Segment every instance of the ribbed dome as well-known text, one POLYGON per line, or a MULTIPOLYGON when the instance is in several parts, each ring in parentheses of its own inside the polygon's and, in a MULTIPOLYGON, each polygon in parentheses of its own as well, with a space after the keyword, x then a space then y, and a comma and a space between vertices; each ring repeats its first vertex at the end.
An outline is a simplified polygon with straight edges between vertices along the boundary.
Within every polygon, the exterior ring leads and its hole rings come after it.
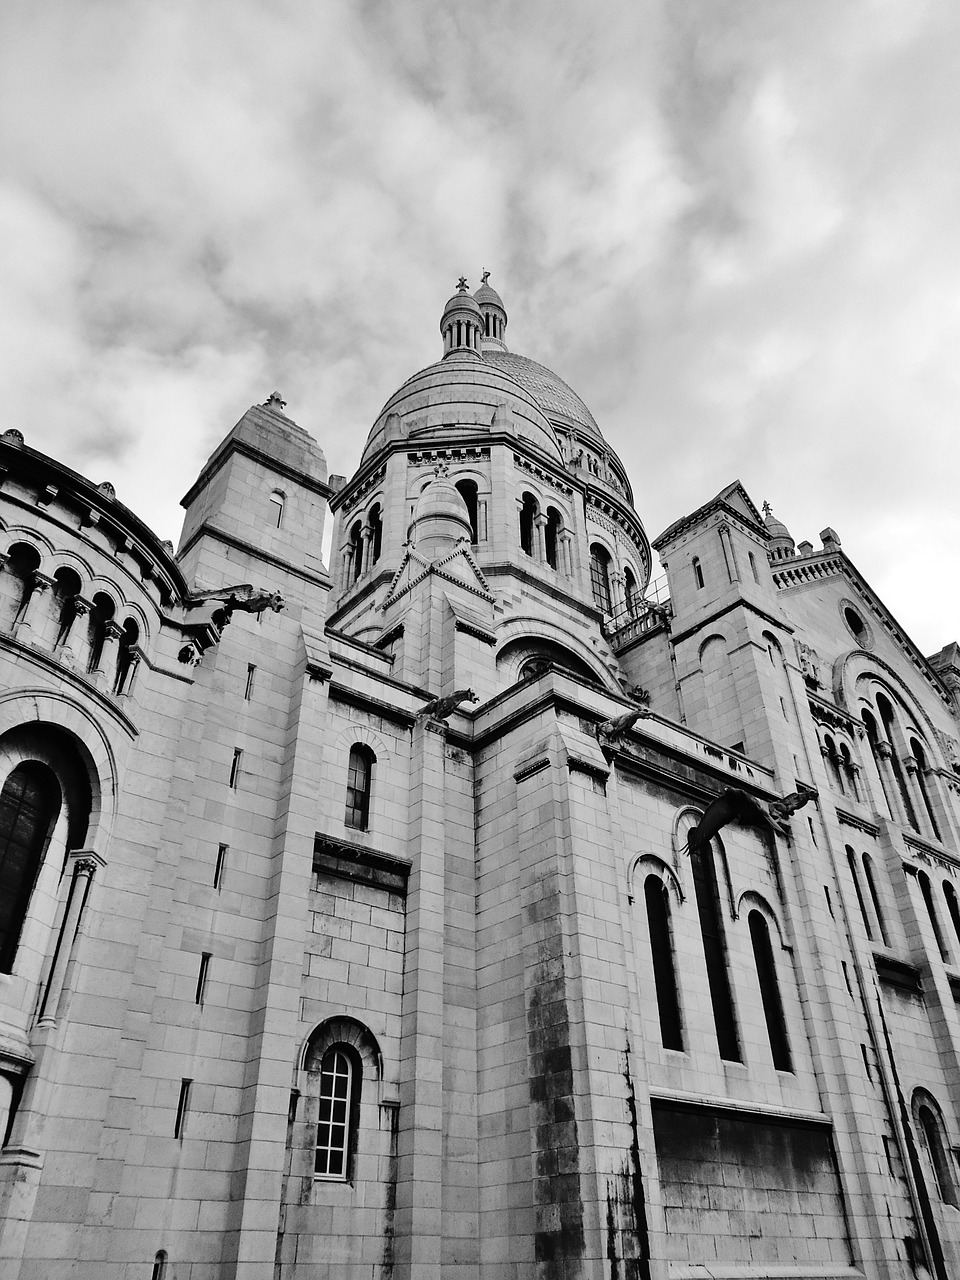
POLYGON ((499 306, 505 313, 505 307, 499 294, 484 281, 473 295, 478 304, 486 304, 499 306))
POLYGON ((774 516, 770 503, 763 503, 764 525, 771 539, 768 549, 770 553, 782 558, 784 554, 792 556, 795 550, 795 543, 793 538, 785 524, 774 516))
POLYGON ((468 535, 471 529, 469 514, 465 501, 452 482, 444 476, 439 476, 426 486, 415 504, 412 520, 413 526, 427 519, 449 519, 464 526, 468 535))
POLYGON ((480 316, 480 305, 474 297, 467 292, 453 294, 445 305, 441 322, 442 327, 443 320, 451 311, 468 312, 478 317, 480 316))
POLYGON ((576 393, 556 374, 541 364, 513 352, 486 350, 483 354, 483 359, 509 375, 532 395, 549 419, 558 418, 563 422, 582 428, 599 443, 604 443, 601 432, 588 408, 576 393))

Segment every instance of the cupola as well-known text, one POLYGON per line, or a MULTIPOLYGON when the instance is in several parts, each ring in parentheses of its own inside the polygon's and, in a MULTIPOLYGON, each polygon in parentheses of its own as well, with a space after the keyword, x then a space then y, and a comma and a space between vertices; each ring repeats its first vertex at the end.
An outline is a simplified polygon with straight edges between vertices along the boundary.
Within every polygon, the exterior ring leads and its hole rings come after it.
POLYGON ((461 276, 458 283, 458 291, 447 302, 440 321, 440 328, 444 343, 444 359, 452 355, 469 355, 479 358, 483 323, 480 304, 468 292, 465 277, 461 276))
POLYGON ((459 540, 471 541, 471 527, 469 511, 463 497, 442 469, 434 479, 426 485, 415 504, 408 540, 428 562, 452 551, 459 540))
POLYGON ((773 510, 770 502, 764 502, 762 508, 764 516, 764 525, 770 537, 770 541, 768 545, 768 558, 775 560, 794 557, 795 553, 795 543, 787 527, 773 515, 773 510))
POLYGON ((482 283, 473 296, 480 307, 482 320, 481 351, 492 350, 507 351, 504 336, 507 323, 507 315, 502 301, 499 295, 488 283, 490 272, 485 270, 482 274, 482 283))

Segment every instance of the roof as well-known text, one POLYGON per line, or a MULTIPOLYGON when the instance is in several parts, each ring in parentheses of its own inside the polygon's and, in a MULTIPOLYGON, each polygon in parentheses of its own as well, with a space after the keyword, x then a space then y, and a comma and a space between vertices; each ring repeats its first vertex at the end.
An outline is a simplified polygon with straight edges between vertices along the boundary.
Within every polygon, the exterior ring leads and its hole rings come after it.
POLYGON ((483 362, 492 364, 512 378, 533 396, 549 419, 560 418, 564 424, 580 427, 600 444, 604 443, 602 434, 591 412, 577 394, 555 373, 546 367, 524 356, 508 351, 487 350, 482 353, 483 362))

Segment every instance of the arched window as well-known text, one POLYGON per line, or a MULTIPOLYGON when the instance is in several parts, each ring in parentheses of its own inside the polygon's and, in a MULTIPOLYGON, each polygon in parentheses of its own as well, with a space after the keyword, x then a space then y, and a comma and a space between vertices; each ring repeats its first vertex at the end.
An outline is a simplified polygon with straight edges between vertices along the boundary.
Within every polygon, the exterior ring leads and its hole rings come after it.
POLYGON ((937 839, 941 839, 940 829, 938 825, 926 774, 928 767, 924 748, 916 738, 911 738, 909 742, 911 753, 916 763, 915 775, 918 788, 933 832, 937 839))
POLYGON ((914 830, 919 831, 919 826, 911 797, 907 785, 898 751, 898 735, 895 726, 895 717, 892 705, 882 694, 877 694, 876 703, 883 725, 885 736, 891 747, 889 758, 900 794, 908 823, 914 830))
POLYGON ((155 1256, 151 1280, 166 1280, 167 1272, 167 1253, 163 1250, 159 1250, 155 1256))
POLYGON ((478 484, 474 481, 469 479, 457 481, 455 487, 463 499, 468 510, 471 532, 471 543, 476 545, 479 541, 479 525, 478 521, 479 511, 478 484))
POLYGON ((140 637, 139 625, 133 618, 127 618, 123 624, 121 636, 119 642, 117 672, 114 690, 117 695, 129 692, 137 660, 136 650, 140 637))
POLYGON ((709 991, 717 1035, 720 1058, 729 1061, 742 1061, 737 1031, 732 992, 730 985, 719 894, 713 855, 709 842, 699 845, 691 854, 694 886, 707 971, 709 991))
POLYGON ((350 530, 349 539, 352 554, 351 561, 351 581, 358 581, 363 569, 363 542, 361 521, 357 520, 350 530))
POLYGON ((695 582, 697 589, 702 589, 704 586, 704 577, 700 561, 698 557, 693 557, 692 562, 692 566, 694 574, 695 582))
POLYGON ((845 846, 849 868, 853 882, 861 916, 868 939, 873 942, 874 935, 862 890, 855 851, 849 846, 845 846))
POLYGON ((319 1104, 314 1170, 317 1179, 350 1181, 359 1123, 359 1108, 361 1084, 361 1065, 357 1053, 346 1045, 336 1044, 326 1050, 320 1063, 319 1104))
POLYGON ((888 778, 885 767, 886 762, 881 752, 880 734, 876 721, 870 711, 864 710, 862 714, 862 720, 866 729, 868 742, 880 780, 888 812, 892 818, 896 811, 890 791, 888 778))
POLYGON ((949 963, 949 952, 942 932, 929 878, 926 872, 918 871, 917 878, 942 962, 949 963))
POLYGON ((624 585, 626 606, 628 615, 635 618, 639 615, 642 603, 642 599, 636 579, 630 567, 624 567, 624 585))
POLYGON ((958 900, 957 894, 953 886, 948 880, 943 883, 943 891, 947 904, 958 946, 960 949, 960 903, 958 900))
POLYGON ((840 753, 840 770, 854 799, 859 800, 860 796, 859 786, 857 780, 857 768, 853 762, 849 746, 842 742, 839 749, 840 753))
POLYGON ((562 517, 557 509, 551 506, 547 510, 547 520, 545 530, 545 553, 547 562, 552 568, 557 569, 558 564, 560 533, 563 527, 562 517))
POLYGON ((49 837, 61 806, 60 789, 51 771, 39 764, 25 763, 17 766, 8 776, 0 793, 0 972, 11 973, 30 900, 49 837))
POLYGON ((373 766, 375 762, 374 753, 366 746, 356 743, 350 750, 348 765, 348 774, 345 815, 345 826, 360 830, 366 830, 369 825, 369 810, 372 782, 373 766))
POLYGON ((285 504, 285 495, 280 491, 274 490, 269 497, 269 507, 271 523, 273 527, 278 528, 282 526, 285 504))
POLYGON ((862 856, 862 863, 867 884, 880 933, 882 944, 886 947, 890 947, 884 913, 882 907, 874 874, 873 863, 869 855, 865 853, 862 856))
POLYGON ((381 556, 382 548, 382 534, 383 528, 381 507, 379 503, 375 503, 371 508, 368 515, 368 524, 370 531, 370 557, 371 563, 377 562, 381 556))
POLYGON ((840 764, 839 754, 834 741, 830 735, 825 735, 823 741, 823 753, 830 779, 835 789, 844 795, 845 789, 840 764))
POLYGON ((529 493, 524 493, 519 514, 519 530, 521 550, 528 556, 534 557, 535 535, 535 519, 539 512, 539 507, 535 498, 529 493))
POLYGON ((926 1100, 915 1101, 915 1116, 922 1144, 926 1151, 933 1174, 938 1195, 941 1201, 959 1208, 954 1163, 944 1138, 942 1120, 926 1100))
POLYGON ((644 892, 662 1044, 666 1049, 683 1050, 682 1025, 673 951, 668 895, 667 889, 657 875, 652 874, 645 877, 644 892))
POLYGON ((63 567, 56 570, 54 577, 54 599, 58 622, 56 645, 63 644, 66 640, 75 615, 75 600, 80 593, 82 584, 79 575, 70 568, 63 567))
POLYGON ((88 669, 92 671, 99 667, 106 635, 106 624, 113 619, 115 611, 114 601, 107 595, 101 592, 94 595, 88 618, 89 648, 88 669))
POLYGON ((756 562, 753 552, 748 552, 748 558, 754 580, 759 584, 760 580, 756 562))
POLYGON ((760 989, 763 1012, 774 1064, 777 1070, 791 1072, 793 1068, 781 998, 767 921, 760 911, 750 911, 748 922, 760 989))
POLYGON ((611 559, 609 554, 601 544, 592 544, 590 548, 590 573, 593 598, 598 609, 605 615, 612 613, 612 599, 610 581, 610 567, 611 559))
POLYGON ((25 543, 18 543, 11 548, 0 576, 0 622, 5 630, 10 630, 18 618, 23 614, 32 591, 34 574, 40 567, 40 557, 35 548, 25 543))

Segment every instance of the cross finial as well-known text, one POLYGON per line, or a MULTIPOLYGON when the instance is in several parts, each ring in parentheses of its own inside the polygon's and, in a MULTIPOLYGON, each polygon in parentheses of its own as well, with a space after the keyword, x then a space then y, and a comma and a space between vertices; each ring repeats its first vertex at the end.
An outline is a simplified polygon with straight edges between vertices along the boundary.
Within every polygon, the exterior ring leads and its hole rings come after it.
POLYGON ((446 477, 449 471, 449 467, 446 461, 438 461, 434 467, 434 474, 437 479, 446 477))
POLYGON ((269 407, 280 410, 286 407, 286 402, 278 391, 274 391, 269 394, 267 399, 264 403, 264 407, 269 407))
POLYGON ((465 276, 461 275, 458 281, 458 292, 463 293, 467 292, 467 282, 465 276))
POLYGON ((483 270, 481 278, 482 284, 486 285, 488 281, 490 273, 489 270, 483 270))
POLYGON ((774 512, 770 502, 765 500, 762 505, 762 513, 766 516, 770 515, 774 512))

